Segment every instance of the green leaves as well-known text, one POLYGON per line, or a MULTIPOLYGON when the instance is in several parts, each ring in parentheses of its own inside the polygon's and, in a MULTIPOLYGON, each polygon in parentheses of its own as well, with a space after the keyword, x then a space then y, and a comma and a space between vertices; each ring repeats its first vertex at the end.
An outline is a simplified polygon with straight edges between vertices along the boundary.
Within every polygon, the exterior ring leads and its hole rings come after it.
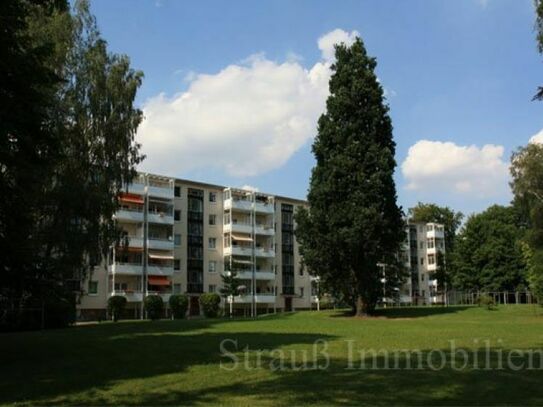
POLYGON ((327 110, 319 119, 318 134, 312 147, 317 163, 312 172, 308 197, 310 210, 300 208, 296 214, 297 227, 296 234, 304 260, 310 270, 320 276, 325 289, 342 298, 354 306, 358 304, 358 314, 372 312, 382 292, 382 269, 377 263, 385 263, 392 279, 398 284, 403 274, 395 257, 404 238, 404 227, 401 210, 396 203, 395 185, 392 177, 395 166, 395 144, 392 137, 392 126, 382 89, 374 72, 376 60, 368 56, 360 37, 351 47, 340 45, 336 47, 336 61, 332 67, 334 72, 330 81, 330 95, 327 101, 327 110))

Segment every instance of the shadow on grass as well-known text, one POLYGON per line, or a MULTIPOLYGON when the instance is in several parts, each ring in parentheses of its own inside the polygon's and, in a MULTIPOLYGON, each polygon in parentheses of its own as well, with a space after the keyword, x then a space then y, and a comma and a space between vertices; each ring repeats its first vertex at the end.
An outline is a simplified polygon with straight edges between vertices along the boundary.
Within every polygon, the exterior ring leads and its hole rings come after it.
MULTIPOLYGON (((238 350, 248 346, 252 349, 271 349, 292 345, 310 345, 318 339, 333 340, 333 336, 309 334, 254 332, 259 321, 270 321, 290 318, 282 315, 256 320, 235 320, 231 332, 213 329, 230 320, 203 320, 105 323, 98 325, 57 330, 0 335, 0 404, 9 404, 17 402, 56 404, 53 400, 58 397, 69 400, 71 394, 107 389, 114 386, 117 381, 129 379, 144 379, 171 373, 181 373, 194 366, 212 364, 218 368, 221 361, 220 344, 225 339, 237 340, 238 350), (247 332, 243 332, 246 323, 252 323, 247 332)), ((75 404, 103 404, 90 397, 75 404)), ((159 399, 145 404, 160 404, 159 399)), ((125 403, 133 403, 135 399, 125 403)))
POLYGON ((449 314, 461 312, 473 307, 467 306, 424 306, 422 307, 404 307, 381 309, 376 310, 375 316, 390 318, 416 318, 449 314))
MULTIPOLYGON (((521 405, 543 405, 543 392, 541 392, 542 370, 525 370, 516 371, 508 369, 498 370, 498 363, 495 357, 490 358, 492 369, 485 370, 469 368, 462 370, 452 368, 450 363, 442 369, 435 370, 427 366, 420 369, 411 369, 417 364, 406 356, 398 358, 398 369, 382 369, 385 359, 372 357, 355 360, 353 368, 348 370, 347 359, 332 359, 328 368, 324 370, 286 370, 273 372, 268 380, 234 380, 238 376, 235 371, 227 373, 231 379, 228 384, 204 386, 198 389, 182 391, 170 388, 161 393, 143 394, 134 399, 127 395, 114 400, 117 404, 173 405, 211 404, 300 405, 314 404, 323 405, 521 405), (361 359, 368 368, 360 368, 361 359), (377 369, 369 368, 376 363, 377 369)), ((421 351, 424 361, 437 350, 421 351)), ((486 349, 479 349, 477 354, 480 361, 485 358, 486 349)), ((110 400, 98 398, 97 404, 107 404, 110 400)), ((439 366, 438 361, 430 356, 434 367, 439 366)), ((457 366, 462 366, 463 360, 459 360, 457 366)), ((271 361, 264 359, 263 366, 271 361)), ((501 350, 505 355, 509 350, 501 350)))

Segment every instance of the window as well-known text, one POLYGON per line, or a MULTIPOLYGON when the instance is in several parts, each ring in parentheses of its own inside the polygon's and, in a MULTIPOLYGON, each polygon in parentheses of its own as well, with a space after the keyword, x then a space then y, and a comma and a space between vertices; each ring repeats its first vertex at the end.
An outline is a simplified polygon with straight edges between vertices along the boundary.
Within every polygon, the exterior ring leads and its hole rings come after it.
POLYGON ((181 219, 181 210, 175 210, 174 213, 174 220, 176 221, 180 221, 181 219))
POLYGON ((115 287, 114 285, 115 291, 123 291, 127 290, 127 283, 115 283, 115 287))
POLYGON ((208 267, 208 271, 213 273, 216 272, 217 261, 209 261, 208 267))
POLYGON ((424 265, 424 259, 422 256, 420 259, 420 264, 423 265, 424 265))
POLYGON ((181 294, 181 284, 177 283, 175 284, 173 284, 173 294, 181 294))
POLYGON ((176 246, 180 246, 181 244, 181 235, 179 234, 174 234, 174 245, 176 246))
POLYGON ((174 189, 174 196, 177 197, 181 197, 181 187, 179 186, 175 186, 174 189))
POLYGON ((211 293, 215 293, 216 291, 216 285, 209 285, 208 288, 208 292, 211 293))
POLYGON ((216 202, 216 193, 214 192, 210 192, 209 195, 209 202, 216 202))
POLYGON ((428 265, 434 265, 435 263, 435 256, 434 254, 430 254, 429 256, 428 254, 428 265))
POLYGON ((179 270, 181 269, 180 264, 180 259, 174 259, 174 270, 179 270))
POLYGON ((300 287, 300 297, 304 297, 304 287, 300 287))
POLYGON ((209 225, 214 225, 212 226, 216 225, 216 215, 214 214, 210 214, 209 217, 209 225))
POLYGON ((424 248, 424 242, 421 241, 419 246, 421 250, 422 249, 424 248))
POLYGON ((209 249, 216 249, 216 240, 218 239, 214 238, 209 238, 208 243, 209 243, 208 245, 209 249))
POLYGON ((89 281, 88 290, 88 294, 93 295, 99 294, 98 293, 98 282, 96 281, 89 281))

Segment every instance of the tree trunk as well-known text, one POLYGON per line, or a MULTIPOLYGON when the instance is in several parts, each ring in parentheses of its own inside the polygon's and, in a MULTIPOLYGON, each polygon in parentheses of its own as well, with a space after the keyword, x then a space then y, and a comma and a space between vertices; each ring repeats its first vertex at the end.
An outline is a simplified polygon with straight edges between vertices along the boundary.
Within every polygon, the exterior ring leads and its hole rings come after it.
POLYGON ((367 304, 366 304, 361 296, 358 296, 356 302, 356 311, 355 316, 360 317, 364 317, 368 316, 368 309, 367 304))

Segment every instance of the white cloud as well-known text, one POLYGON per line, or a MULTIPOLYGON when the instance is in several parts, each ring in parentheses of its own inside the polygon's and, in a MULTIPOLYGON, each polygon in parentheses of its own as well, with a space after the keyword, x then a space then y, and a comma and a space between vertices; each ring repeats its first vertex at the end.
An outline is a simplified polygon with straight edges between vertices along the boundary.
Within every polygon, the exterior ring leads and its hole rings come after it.
MULTIPOLYGON (((304 68, 298 59, 291 56, 281 63, 269 60, 262 54, 256 54, 239 63, 227 66, 215 74, 192 74, 184 78, 189 81, 187 90, 170 98, 160 94, 146 101, 143 107, 145 118, 138 131, 137 140, 143 144, 143 152, 147 157, 142 166, 143 170, 169 174, 178 174, 184 171, 200 169, 211 169, 224 171, 233 176, 254 176, 280 167, 300 148, 316 134, 317 118, 324 111, 330 73, 330 61, 326 59, 319 62, 309 69, 304 68)), ((319 47, 327 59, 333 39, 346 42, 353 40, 356 32, 348 33, 341 30, 335 30, 319 39, 319 47)))
POLYGON ((543 144, 543 129, 536 134, 532 137, 530 139, 530 143, 538 143, 543 144))
POLYGON ((480 148, 474 145, 468 146, 460 146, 450 142, 445 142, 422 140, 410 147, 407 157, 401 167, 403 175, 407 182, 406 188, 410 190, 417 190, 430 193, 441 192, 450 192, 478 197, 502 196, 508 189, 508 163, 503 159, 504 151, 504 146, 487 144, 480 148))
POLYGON ((322 36, 318 40, 318 46, 321 51, 322 58, 327 61, 333 61, 335 54, 335 50, 334 45, 343 43, 349 46, 353 44, 356 38, 356 37, 360 35, 357 31, 353 30, 353 31, 349 33, 340 29, 336 29, 322 36))

